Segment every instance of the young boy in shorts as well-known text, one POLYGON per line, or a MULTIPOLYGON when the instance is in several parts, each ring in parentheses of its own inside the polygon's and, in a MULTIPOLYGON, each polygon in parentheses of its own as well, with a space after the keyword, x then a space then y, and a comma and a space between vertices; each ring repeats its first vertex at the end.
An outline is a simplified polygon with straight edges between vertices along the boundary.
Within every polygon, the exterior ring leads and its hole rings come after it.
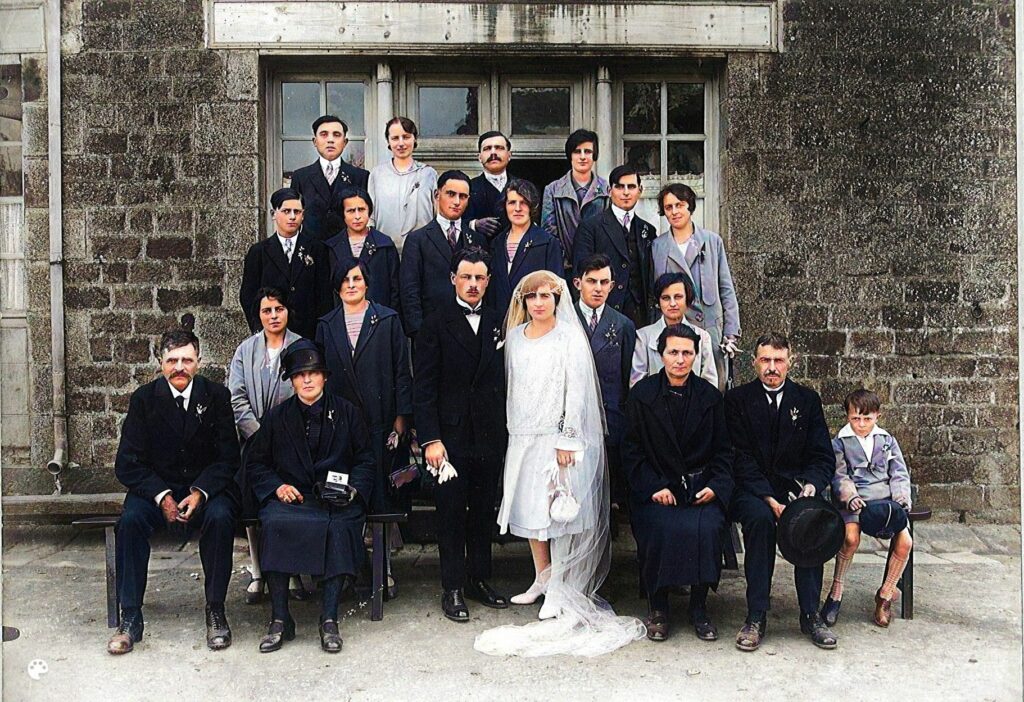
POLYGON ((836 469, 832 482, 833 497, 839 505, 846 525, 845 544, 837 556, 832 587, 821 611, 821 616, 829 626, 833 626, 838 618, 843 592, 843 579, 859 546, 861 531, 877 538, 892 540, 883 583, 875 596, 874 622, 881 627, 887 627, 891 620, 891 606, 912 547, 908 514, 911 507, 910 475, 896 438, 877 425, 882 410, 878 394, 861 388, 848 395, 844 403, 848 421, 832 442, 836 460, 836 469))

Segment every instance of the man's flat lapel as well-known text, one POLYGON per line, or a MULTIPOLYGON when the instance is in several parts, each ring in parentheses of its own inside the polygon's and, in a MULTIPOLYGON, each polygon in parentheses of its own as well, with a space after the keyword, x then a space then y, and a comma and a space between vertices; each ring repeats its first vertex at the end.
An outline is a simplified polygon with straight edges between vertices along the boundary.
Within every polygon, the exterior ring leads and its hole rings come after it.
POLYGON ((210 399, 206 382, 204 378, 197 376, 192 380, 192 389, 186 411, 182 440, 184 444, 191 440, 203 421, 211 421, 208 416, 204 417, 210 405, 210 399))
MULTIPOLYGON (((289 263, 276 233, 268 237, 264 242, 267 254, 270 259, 285 277, 290 279, 289 263)), ((295 251, 293 249, 293 261, 295 251)))
MULTIPOLYGON (((617 220, 615 215, 610 208, 601 213, 601 223, 606 235, 609 239, 622 258, 628 260, 628 246, 626 240, 626 231, 623 227, 621 222, 617 220)), ((630 212, 631 228, 636 220, 634 213, 630 212)))
POLYGON ((329 206, 332 199, 331 186, 328 182, 318 159, 310 166, 313 172, 310 179, 315 189, 325 203, 329 206))
POLYGON ((792 437, 797 424, 799 411, 798 392, 793 384, 786 382, 784 387, 779 409, 779 429, 777 442, 772 460, 773 466, 785 450, 792 437))
POLYGON ((157 410, 163 420, 172 431, 174 436, 183 436, 183 426, 180 411, 172 395, 168 381, 163 377, 157 379, 154 389, 155 401, 157 410))
POLYGON ((453 251, 445 233, 435 219, 428 224, 426 228, 426 236, 445 259, 450 263, 453 251))
POLYGON ((602 350, 615 338, 616 339, 621 336, 620 331, 612 318, 610 312, 612 308, 606 305, 603 313, 598 321, 598 324, 591 339, 591 345, 593 353, 596 354, 602 350))
POLYGON ((759 381, 753 381, 750 391, 750 396, 748 400, 749 406, 751 427, 752 431, 757 438, 762 459, 770 464, 774 459, 773 454, 771 420, 768 405, 767 397, 759 381))
POLYGON ((477 334, 479 346, 479 358, 473 379, 474 383, 478 380, 483 371, 491 361, 496 350, 497 342, 495 330, 500 331, 496 312, 484 306, 481 313, 480 324, 477 334))
MULTIPOLYGON (((449 331, 460 345, 474 358, 478 358, 480 353, 479 340, 473 332, 460 307, 453 303, 455 309, 450 310, 446 320, 449 331)), ((483 321, 481 318, 481 330, 483 330, 483 321)))

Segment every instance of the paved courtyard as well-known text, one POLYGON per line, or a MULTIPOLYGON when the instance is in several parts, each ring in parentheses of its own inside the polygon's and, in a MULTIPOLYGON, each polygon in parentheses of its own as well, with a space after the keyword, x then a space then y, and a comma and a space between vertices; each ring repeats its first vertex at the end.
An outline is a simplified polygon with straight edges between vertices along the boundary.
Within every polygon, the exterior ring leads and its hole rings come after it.
MULTIPOLYGON (((838 631, 840 647, 832 652, 817 650, 799 633, 791 566, 779 560, 767 638, 760 651, 744 655, 731 642, 744 617, 742 574, 728 571, 709 604, 722 638, 713 644, 698 641, 681 619, 686 600, 675 600, 675 631, 666 643, 641 641, 601 658, 495 659, 473 651, 474 635, 493 625, 531 621, 535 606, 496 612, 471 603, 472 620, 460 626, 440 615, 438 555, 433 547, 407 546, 394 560, 401 595, 386 606, 384 622, 369 622, 368 607, 349 598, 343 605, 344 652, 330 657, 318 648, 315 603, 293 603, 299 637, 276 654, 260 655, 256 647, 268 615, 266 605, 246 606, 242 599, 247 556, 243 539, 236 540, 236 574, 227 605, 235 642, 226 652, 210 653, 204 643, 201 573, 196 546, 165 538, 154 550, 147 596, 145 640, 130 656, 115 658, 106 653, 102 541, 98 533, 76 533, 64 527, 7 528, 3 536, 3 621, 22 630, 19 640, 3 644, 3 699, 8 700, 247 700, 270 695, 295 699, 366 700, 595 700, 599 699, 804 700, 1021 700, 1021 573, 1019 528, 928 524, 918 527, 915 620, 896 619, 887 631, 871 624, 872 598, 882 576, 883 546, 866 538, 852 568, 838 631), (29 675, 30 661, 45 660, 48 670, 36 680, 29 675)), ((617 540, 609 593, 620 613, 642 616, 646 606, 636 597, 630 540, 617 540)), ((532 571, 524 543, 496 546, 496 583, 512 594, 528 584, 532 571)))

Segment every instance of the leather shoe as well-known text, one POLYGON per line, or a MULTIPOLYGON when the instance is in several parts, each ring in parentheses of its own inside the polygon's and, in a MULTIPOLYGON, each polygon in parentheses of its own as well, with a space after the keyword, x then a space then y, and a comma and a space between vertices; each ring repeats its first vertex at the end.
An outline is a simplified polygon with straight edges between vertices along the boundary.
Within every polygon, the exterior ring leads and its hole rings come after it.
POLYGON ((762 618, 756 619, 748 619, 737 635, 735 643, 736 647, 742 651, 751 652, 757 650, 761 644, 766 632, 766 618, 762 618))
POLYGON ((469 611, 465 601, 464 594, 462 589, 455 589, 453 590, 444 590, 441 601, 443 613, 448 619, 458 622, 469 622, 469 611))
POLYGON ((658 642, 666 640, 669 634, 670 628, 668 613, 661 610, 652 610, 644 622, 647 632, 647 639, 658 642))
POLYGON ((252 578, 245 591, 245 603, 250 605, 253 604, 257 604, 262 601, 264 593, 264 580, 261 578, 252 578))
POLYGON ((232 641, 232 636, 230 627, 223 607, 212 608, 208 606, 206 609, 206 623, 207 645, 212 650, 221 650, 230 646, 232 641))
POLYGON ((324 620, 320 622, 319 631, 321 647, 324 651, 330 653, 337 653, 342 650, 343 640, 340 634, 337 621, 331 620, 324 620))
POLYGON ((800 618, 800 622, 801 632, 810 636, 813 643, 820 648, 829 650, 837 648, 837 637, 827 626, 819 614, 815 613, 810 615, 802 614, 800 618))
POLYGON ((690 619, 694 627, 695 632, 698 638, 704 641, 714 641, 718 639, 718 634, 717 629, 711 620, 706 611, 702 610, 690 611, 690 619))
POLYGON ((877 626, 885 628, 889 626, 892 618, 891 608, 893 600, 881 598, 880 589, 875 596, 875 603, 874 622, 877 626))
POLYGON ((488 607, 496 609, 504 609, 509 606, 507 597, 499 594, 483 579, 470 580, 465 588, 465 596, 475 600, 488 607))
POLYGON ((108 642, 107 649, 110 654, 119 655, 131 652, 135 643, 142 641, 144 629, 144 623, 141 611, 130 614, 122 613, 120 623, 115 633, 108 642))
POLYGON ((264 653, 280 650, 285 640, 293 640, 295 637, 295 620, 290 618, 286 621, 278 619, 272 620, 269 626, 267 634, 262 637, 259 644, 259 652, 264 653))
POLYGON ((841 604, 841 600, 834 600, 830 594, 825 601, 820 612, 820 616, 827 626, 831 627, 836 624, 840 610, 841 604))

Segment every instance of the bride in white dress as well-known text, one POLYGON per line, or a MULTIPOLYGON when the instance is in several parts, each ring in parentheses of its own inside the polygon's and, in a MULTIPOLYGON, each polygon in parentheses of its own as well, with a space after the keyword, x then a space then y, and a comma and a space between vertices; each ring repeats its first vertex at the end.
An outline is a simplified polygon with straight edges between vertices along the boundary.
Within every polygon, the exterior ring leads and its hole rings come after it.
POLYGON ((645 631, 639 619, 617 616, 608 604, 595 594, 609 570, 608 485, 604 440, 605 426, 599 386, 591 352, 584 330, 575 315, 566 282, 550 271, 539 271, 524 277, 514 292, 506 324, 507 409, 509 438, 504 477, 504 495, 497 519, 501 530, 529 539, 536 579, 527 591, 512 598, 513 604, 531 604, 544 597, 537 622, 523 626, 502 626, 484 632, 476 638, 475 649, 493 655, 543 656, 562 653, 589 656, 607 653, 644 636, 645 631), (556 486, 567 487, 579 508, 575 517, 552 519, 551 504, 556 486))

